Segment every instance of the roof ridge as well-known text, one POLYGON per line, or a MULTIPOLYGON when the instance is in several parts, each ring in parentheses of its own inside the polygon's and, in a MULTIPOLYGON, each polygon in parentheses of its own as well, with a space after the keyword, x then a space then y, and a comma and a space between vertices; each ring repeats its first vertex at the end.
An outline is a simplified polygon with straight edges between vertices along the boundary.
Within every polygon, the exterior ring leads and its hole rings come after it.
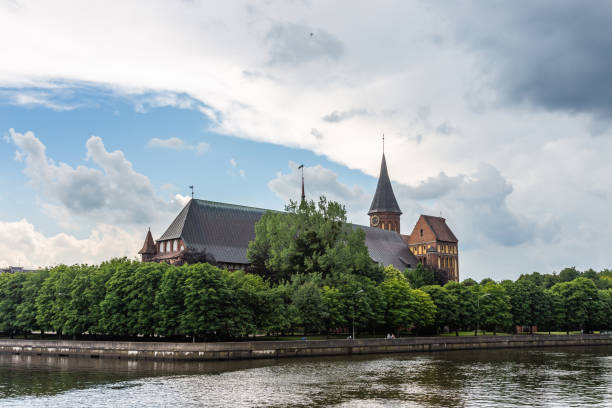
POLYGON ((199 204, 203 203, 204 204, 210 204, 216 206, 220 206, 233 208, 251 210, 266 211, 281 212, 281 211, 263 208, 250 206, 241 205, 237 204, 221 202, 209 200, 197 199, 192 199, 194 200, 199 204))

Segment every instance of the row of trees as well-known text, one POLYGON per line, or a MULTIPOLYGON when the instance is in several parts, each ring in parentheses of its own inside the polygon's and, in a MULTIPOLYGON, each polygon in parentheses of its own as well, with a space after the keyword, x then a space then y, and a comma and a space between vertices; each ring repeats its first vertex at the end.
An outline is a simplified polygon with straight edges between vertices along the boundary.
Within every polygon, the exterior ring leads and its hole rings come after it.
POLYGON ((206 263, 180 266, 152 263, 141 263, 119 258, 96 266, 59 266, 49 270, 0 275, 0 330, 10 335, 44 331, 70 336, 86 334, 126 337, 159 335, 173 338, 189 336, 224 339, 240 338, 258 333, 329 333, 355 325, 358 331, 398 333, 402 330, 423 334, 474 329, 478 326, 489 331, 511 331, 517 325, 557 331, 608 329, 612 327, 612 289, 599 289, 591 278, 581 277, 546 288, 534 283, 530 276, 523 276, 516 281, 450 282, 445 285, 429 285, 413 288, 406 274, 387 266, 379 283, 363 275, 333 273, 323 277, 320 273, 294 274, 290 280, 275 284, 255 274, 221 269, 206 263))
POLYGON ((427 293, 417 289, 412 289, 401 272, 390 268, 385 279, 378 284, 367 277, 341 274, 323 278, 320 273, 296 274, 289 281, 273 284, 256 274, 221 269, 206 263, 178 266, 154 263, 140 263, 120 258, 97 266, 59 266, 49 270, 0 275, 0 330, 11 335, 43 331, 69 336, 87 334, 125 337, 159 335, 173 337, 190 335, 211 338, 239 338, 257 333, 328 332, 355 324, 358 328, 374 330, 384 328, 395 332, 403 328, 423 328, 433 324, 436 307, 427 293))
POLYGON ((250 243, 248 251, 251 266, 247 272, 223 270, 208 263, 196 263, 174 266, 117 259, 94 266, 59 266, 49 270, 0 275, 0 331, 13 335, 41 331, 73 336, 85 334, 121 337, 152 336, 206 338, 239 338, 259 333, 277 334, 334 332, 354 326, 360 331, 384 333, 406 331, 425 334, 443 331, 475 330, 479 326, 490 331, 511 331, 517 326, 536 326, 540 329, 558 331, 612 329, 612 274, 608 271, 579 271, 569 268, 552 275, 533 274, 521 276, 516 282, 485 279, 480 284, 470 279, 461 282, 437 282, 434 273, 421 265, 415 269, 401 272, 392 267, 382 268, 370 259, 362 230, 346 223, 346 212, 342 205, 322 199, 318 202, 290 203, 286 213, 266 213, 257 224, 255 240, 250 243))

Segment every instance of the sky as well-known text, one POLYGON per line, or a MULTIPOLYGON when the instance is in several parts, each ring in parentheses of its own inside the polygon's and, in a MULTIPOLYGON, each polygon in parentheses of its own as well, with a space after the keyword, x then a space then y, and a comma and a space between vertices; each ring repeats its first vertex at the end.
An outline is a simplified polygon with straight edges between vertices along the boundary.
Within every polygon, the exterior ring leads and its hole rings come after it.
POLYGON ((0 0, 0 266, 44 267, 64 263, 96 263, 117 256, 136 257, 148 228, 158 238, 190 197, 192 184, 197 198, 280 210, 300 193, 299 164, 305 164, 306 194, 312 199, 322 195, 345 204, 350 222, 365 224, 380 167, 383 133, 388 169, 402 213, 402 233, 410 233, 419 214, 442 215, 459 239, 460 278, 516 279, 521 273, 558 271, 567 266, 598 270, 611 267, 612 139, 612 5, 605 1, 472 2, 418 1, 210 1, 53 1, 0 0))

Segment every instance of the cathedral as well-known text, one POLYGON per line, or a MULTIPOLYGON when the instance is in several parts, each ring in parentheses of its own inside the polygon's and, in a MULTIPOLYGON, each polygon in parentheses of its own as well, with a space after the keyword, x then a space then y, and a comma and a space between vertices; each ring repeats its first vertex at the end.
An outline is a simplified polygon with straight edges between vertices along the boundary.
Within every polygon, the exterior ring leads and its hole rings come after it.
MULTIPOLYGON (((188 204, 184 207, 159 239, 154 240, 149 229, 143 247, 139 252, 143 262, 164 262, 175 264, 182 263, 188 253, 199 253, 222 267, 230 269, 244 269, 250 265, 247 256, 248 243, 255 238, 255 224, 267 210, 253 207, 195 199, 191 199, 188 204)), ((352 228, 361 228, 365 233, 365 242, 370 256, 373 261, 383 266, 392 265, 400 270, 413 269, 420 263, 431 268, 445 281, 459 281, 458 241, 444 218, 426 215, 420 215, 410 235, 400 234, 400 218, 402 213, 395 197, 389 177, 384 152, 375 194, 368 212, 371 225, 365 226, 351 224, 352 228)))

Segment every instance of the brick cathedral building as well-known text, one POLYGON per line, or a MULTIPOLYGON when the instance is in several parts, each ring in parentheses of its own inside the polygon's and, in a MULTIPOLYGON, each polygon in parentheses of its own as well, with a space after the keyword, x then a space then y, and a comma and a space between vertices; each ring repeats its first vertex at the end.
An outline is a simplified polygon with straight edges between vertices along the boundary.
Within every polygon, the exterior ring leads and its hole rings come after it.
MULTIPOLYGON (((155 241, 149 229, 142 248, 139 252, 143 262, 165 262, 174 264, 182 262, 187 253, 192 252, 202 253, 219 265, 231 269, 245 269, 249 264, 247 253, 248 243, 255 238, 255 224, 267 210, 259 208, 196 199, 192 199, 180 212, 160 238, 155 241)), ((458 240, 446 223, 444 218, 425 215, 420 216, 410 235, 400 234, 400 218, 402 213, 395 197, 389 177, 384 152, 376 191, 369 211, 370 227, 352 224, 353 228, 364 229, 366 244, 372 260, 384 266, 393 265, 399 270, 412 269, 420 263, 433 269, 446 280, 459 281, 458 240)))

